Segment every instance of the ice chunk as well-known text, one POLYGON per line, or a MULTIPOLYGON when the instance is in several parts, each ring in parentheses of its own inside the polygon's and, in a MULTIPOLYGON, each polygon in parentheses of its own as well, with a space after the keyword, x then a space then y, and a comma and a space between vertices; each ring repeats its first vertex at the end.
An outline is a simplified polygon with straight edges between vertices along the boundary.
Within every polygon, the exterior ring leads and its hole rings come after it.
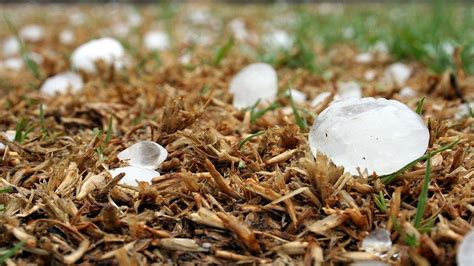
POLYGON ((462 103, 459 107, 455 115, 455 118, 458 119, 458 120, 468 116, 472 113, 470 112, 474 112, 474 102, 471 102, 467 103, 462 103))
POLYGON ((358 166, 362 170, 366 168, 370 173, 375 172, 380 175, 393 173, 415 159, 423 155, 428 146, 429 132, 423 121, 417 114, 404 104, 394 100, 367 98, 337 101, 333 103, 320 114, 310 130, 309 139, 311 151, 315 156, 318 151, 326 155, 337 165, 341 165, 352 174, 356 175, 358 166))
POLYGON ((366 81, 370 81, 374 80, 374 77, 375 79, 377 73, 376 72, 375 70, 367 70, 364 74, 364 78, 366 81))
POLYGON ((313 106, 315 107, 319 105, 326 100, 326 98, 330 96, 331 94, 331 92, 322 92, 314 98, 311 102, 311 106, 313 106))
POLYGON ((349 82, 339 82, 337 86, 338 88, 338 92, 335 96, 334 100, 338 101, 339 100, 356 99, 360 99, 362 96, 362 91, 360 86, 357 82, 351 81, 349 82))
POLYGON ((474 265, 474 230, 471 230, 469 233, 464 236, 464 238, 458 248, 456 258, 458 266, 470 266, 474 265))
POLYGON ((75 41, 75 37, 73 32, 70 30, 63 30, 62 32, 61 30, 59 37, 59 41, 63 44, 71 44, 75 41))
MULTIPOLYGON (((14 141, 16 133, 17 132, 13 130, 9 130, 4 132, 0 133, 3 134, 4 134, 9 141, 14 141)), ((1 143, 0 144, 0 150, 6 149, 5 148, 5 144, 1 143)))
POLYGON ((160 166, 162 162, 166 160, 168 153, 166 149, 160 145, 154 142, 150 141, 142 141, 132 145, 118 154, 118 158, 121 160, 126 161, 132 166, 145 168, 152 169, 156 169, 160 166))
POLYGON ((362 64, 366 64, 372 62, 373 60, 373 54, 369 52, 365 52, 367 53, 361 53, 356 55, 354 59, 355 59, 355 62, 362 64))
POLYGON ((392 243, 390 235, 390 232, 385 229, 379 228, 377 228, 368 235, 366 236, 362 242, 361 249, 365 250, 365 251, 379 256, 384 254, 386 253, 391 249, 392 243))
POLYGON ((384 75, 386 80, 389 84, 400 86, 403 86, 408 79, 411 75, 412 71, 411 68, 406 65, 402 63, 394 63, 387 68, 384 75))
POLYGON ((83 88, 83 82, 81 76, 75 73, 67 71, 67 72, 60 73, 47 79, 42 85, 40 89, 41 93, 48 96, 53 96, 57 93, 61 94, 66 93, 69 89, 72 92, 77 92, 83 88))
POLYGON ((245 23, 243 20, 236 18, 237 19, 233 19, 229 24, 229 27, 232 32, 233 35, 237 40, 244 41, 247 39, 249 34, 248 33, 246 28, 245 23))
POLYGON ((168 36, 165 32, 161 31, 151 31, 146 33, 144 37, 144 41, 145 47, 149 50, 156 50, 163 51, 168 49, 170 45, 170 41, 168 36))
POLYGON ((305 94, 302 92, 298 90, 294 89, 289 89, 285 92, 285 96, 288 96, 288 98, 290 94, 290 90, 291 90, 291 95, 294 103, 303 103, 305 102, 307 98, 305 94))
POLYGON ((282 30, 276 29, 278 30, 274 30, 267 34, 263 37, 263 41, 265 45, 273 49, 290 49, 293 44, 293 38, 286 32, 282 30))
POLYGON ((3 43, 2 52, 5 56, 10 56, 18 54, 20 51, 20 44, 17 38, 12 36, 7 38, 6 38, 3 43))
POLYGON ((90 73, 97 72, 95 62, 100 60, 109 65, 113 64, 115 68, 119 69, 123 67, 125 62, 125 53, 124 49, 120 43, 116 39, 106 37, 104 38, 92 40, 78 47, 72 54, 71 59, 71 63, 73 68, 83 70, 90 73))
POLYGON ((44 34, 44 30, 42 26, 31 24, 33 25, 28 25, 24 27, 20 30, 19 34, 21 38, 27 41, 33 42, 37 42, 43 39, 44 34))
POLYGON ((23 66, 23 61, 21 58, 17 57, 11 57, 13 58, 8 58, 6 59, 2 62, 0 62, 0 69, 5 69, 9 70, 16 71, 20 70, 23 66))
POLYGON ((244 108, 252 106, 259 100, 266 101, 273 101, 277 94, 278 87, 277 78, 277 74, 273 67, 265 63, 254 63, 245 67, 233 77, 230 83, 230 90, 234 95, 233 102, 233 106, 237 108, 244 108))
POLYGON ((160 175, 157 171, 150 169, 138 167, 130 166, 125 166, 127 167, 122 167, 109 170, 109 171, 113 178, 122 173, 125 173, 125 176, 121 179, 119 183, 127 185, 134 186, 138 185, 137 181, 150 182, 151 182, 152 178, 160 176, 160 175))
POLYGON ((405 87, 400 90, 399 95, 402 97, 407 97, 405 98, 412 97, 416 96, 417 93, 410 87, 405 87))

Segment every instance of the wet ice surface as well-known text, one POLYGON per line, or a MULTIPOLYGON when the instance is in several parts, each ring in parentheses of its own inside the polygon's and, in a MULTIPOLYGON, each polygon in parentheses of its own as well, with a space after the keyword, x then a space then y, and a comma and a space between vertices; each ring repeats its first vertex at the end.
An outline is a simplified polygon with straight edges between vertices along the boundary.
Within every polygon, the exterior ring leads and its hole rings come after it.
POLYGON ((309 140, 311 151, 315 156, 318 151, 326 155, 337 165, 341 165, 353 175, 358 175, 357 166, 362 170, 366 168, 371 173, 375 172, 380 175, 393 173, 415 159, 423 155, 428 146, 429 132, 422 119, 413 111, 404 104, 394 100, 367 98, 338 101, 333 103, 318 116, 310 131, 309 140))
POLYGON ((259 99, 263 102, 266 101, 270 102, 274 100, 277 94, 278 87, 277 80, 277 74, 273 67, 264 63, 254 63, 245 67, 234 76, 230 83, 230 92, 234 94, 233 102, 233 106, 237 108, 244 108, 253 106, 259 99))
POLYGON ((387 252, 391 249, 392 243, 390 236, 390 234, 386 229, 378 228, 377 228, 368 235, 366 236, 362 242, 361 249, 362 249, 369 253, 376 255, 381 255, 387 252))
POLYGON ((122 167, 109 170, 109 171, 113 178, 122 173, 125 173, 125 176, 121 179, 119 183, 131 186, 136 186, 138 185, 137 181, 142 182, 151 182, 152 178, 160 176, 160 175, 157 171, 145 168, 130 166, 126 166, 128 167, 122 167))
POLYGON ((72 92, 77 92, 83 88, 83 82, 81 76, 75 73, 67 71, 69 72, 58 73, 54 76, 47 79, 42 85, 40 89, 41 93, 48 96, 53 96, 57 93, 61 94, 65 93, 69 90, 72 92))
POLYGON ((132 145, 118 154, 118 157, 120 160, 128 162, 129 165, 136 167, 151 169, 157 169, 162 162, 166 160, 168 153, 166 149, 160 145, 154 142, 150 141, 142 141, 132 145))
POLYGON ((71 63, 73 68, 81 70, 92 73, 97 72, 95 63, 100 60, 109 65, 113 64, 115 68, 119 69, 123 67, 125 62, 125 51, 120 42, 112 38, 104 38, 92 40, 80 46, 72 53, 71 58, 71 63))
POLYGON ((474 265, 474 230, 472 230, 466 235, 458 248, 456 258, 458 266, 470 266, 474 265))

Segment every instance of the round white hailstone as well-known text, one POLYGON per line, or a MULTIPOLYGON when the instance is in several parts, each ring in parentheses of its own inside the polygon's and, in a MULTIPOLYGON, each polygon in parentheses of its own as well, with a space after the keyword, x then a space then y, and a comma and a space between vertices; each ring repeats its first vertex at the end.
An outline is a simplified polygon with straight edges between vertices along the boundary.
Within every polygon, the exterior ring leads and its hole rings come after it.
POLYGON ((107 64, 114 64, 115 68, 119 69, 123 67, 125 62, 125 51, 120 42, 112 38, 105 37, 105 38, 98 39, 92 40, 80 46, 73 52, 71 57, 72 67, 75 69, 79 69, 90 73, 94 73, 97 71, 96 67, 95 62, 101 60, 107 64))
POLYGON ((75 36, 73 31, 69 30, 64 30, 62 31, 61 31, 59 36, 59 40, 61 43, 66 45, 71 44, 75 41, 75 36))
POLYGON ((208 24, 212 17, 208 10, 204 9, 196 9, 198 10, 194 10, 187 15, 187 19, 191 24, 200 25, 204 25, 208 24))
POLYGON ((20 51, 20 44, 17 38, 12 36, 4 40, 2 50, 3 55, 8 56, 17 55, 20 51))
POLYGON ((470 266, 474 265, 474 230, 472 230, 467 234, 465 235, 461 243, 458 248, 456 258, 458 266, 470 266))
POLYGON ((403 86, 407 80, 408 80, 411 75, 412 71, 411 68, 406 65, 402 63, 395 63, 391 65, 385 70, 385 78, 388 83, 391 84, 399 86, 403 86))
POLYGON ((455 50, 455 46, 453 45, 454 44, 448 41, 446 41, 441 44, 441 46, 442 50, 448 55, 452 56, 453 55, 455 50))
POLYGON ((377 228, 364 238, 361 245, 361 249, 364 250, 369 253, 376 255, 382 255, 388 252, 391 248, 392 247, 392 243, 391 239, 390 232, 385 229, 379 228, 377 228))
POLYGON ((39 65, 43 63, 44 59, 42 55, 38 53, 34 52, 30 52, 27 54, 29 58, 37 64, 39 64, 39 65))
POLYGON ((141 25, 143 21, 143 19, 141 15, 137 12, 133 11, 128 14, 128 24, 133 27, 137 27, 141 25))
POLYGON ((240 41, 244 41, 247 39, 248 35, 247 29, 246 28, 245 23, 243 20, 236 18, 237 19, 233 19, 229 24, 229 27, 234 37, 235 38, 240 41))
POLYGON ((365 52, 367 53, 361 53, 356 55, 355 58, 355 62, 362 64, 366 64, 372 62, 373 60, 373 54, 369 52, 365 52))
POLYGON ((69 22, 71 25, 78 26, 84 24, 86 21, 86 17, 82 12, 76 11, 76 12, 70 15, 69 18, 69 22))
POLYGON ((470 116, 470 112, 474 112, 474 101, 472 102, 466 103, 462 103, 459 107, 455 115, 455 119, 462 119, 462 118, 470 116))
MULTIPOLYGON (((0 133, 3 134, 4 134, 9 141, 14 141, 16 133, 17 132, 13 130, 9 130, 4 132, 0 133)), ((6 149, 5 148, 5 144, 1 143, 0 144, 0 150, 6 149)))
POLYGON ((374 79, 376 76, 376 71, 374 70, 367 70, 364 74, 364 78, 366 81, 370 81, 374 80, 374 79))
POLYGON ((162 31, 150 31, 145 34, 144 39, 145 47, 149 50, 154 50, 163 51, 168 49, 170 45, 170 40, 168 34, 162 31))
POLYGON ((285 92, 285 96, 290 96, 290 90, 291 90, 291 95, 293 102, 298 103, 303 103, 306 101, 307 97, 304 93, 298 90, 292 88, 288 90, 285 92))
POLYGON ((136 167, 151 169, 156 169, 167 159, 168 153, 166 149, 160 145, 154 142, 150 141, 142 141, 132 145, 118 154, 118 158, 123 161, 127 161, 129 165, 136 167))
POLYGON ((27 25, 20 30, 19 34, 21 38, 27 41, 33 42, 37 42, 43 39, 44 33, 44 28, 38 25, 27 25))
POLYGON ((415 90, 414 90, 410 87, 405 87, 401 89, 399 93, 400 96, 405 98, 412 97, 416 96, 417 94, 415 90))
POLYGON ((318 106, 326 100, 331 94, 331 92, 323 92, 319 94, 311 101, 311 106, 315 107, 318 106))
POLYGON ((60 73, 47 79, 42 85, 40 89, 41 93, 48 96, 53 96, 57 94, 61 94, 65 93, 69 90, 72 92, 77 92, 83 88, 83 82, 81 76, 75 73, 67 71, 67 72, 60 73))
POLYGON ((336 101, 340 100, 355 99, 360 99, 362 96, 362 91, 360 86, 357 82, 351 81, 349 82, 339 82, 337 86, 337 93, 335 96, 334 100, 336 101))
POLYGON ((122 23, 117 23, 119 24, 114 24, 111 29, 112 34, 119 37, 123 37, 122 38, 128 35, 130 31, 130 27, 128 24, 122 23))
POLYGON ((387 53, 389 49, 388 45, 383 41, 379 41, 371 48, 375 51, 381 53, 387 53))
POLYGON ((109 170, 109 171, 113 178, 122 173, 125 173, 125 176, 118 182, 121 184, 132 186, 136 186, 138 185, 137 181, 142 182, 151 182, 152 178, 157 177, 161 176, 160 175, 157 171, 150 169, 138 167, 130 166, 125 166, 127 167, 122 167, 109 170))
POLYGON ((349 39, 353 38, 355 33, 353 28, 351 27, 347 27, 344 29, 343 30, 342 34, 344 38, 349 39))
POLYGON ((293 38, 286 32, 282 30, 273 30, 273 31, 267 34, 263 37, 263 40, 264 44, 274 49, 290 49, 293 44, 293 38))
POLYGON ((17 57, 12 57, 14 58, 8 58, 6 59, 2 62, 0 62, 0 69, 2 68, 7 70, 16 71, 20 71, 23 66, 23 61, 21 58, 17 57))
POLYGON ((428 146, 429 138, 429 131, 420 116, 402 103, 394 100, 367 98, 353 99, 334 102, 320 114, 310 130, 309 141, 311 150, 314 155, 318 152, 325 154, 337 165, 343 166, 345 170, 354 175, 358 175, 357 166, 363 171, 366 167, 368 172, 380 175, 393 173, 410 162, 423 155, 428 146))
POLYGON ((259 100, 264 101, 268 101, 270 102, 274 100, 277 94, 278 89, 277 74, 275 70, 272 66, 265 63, 254 63, 245 67, 234 76, 230 83, 230 92, 234 94, 233 102, 233 106, 237 108, 244 108, 252 106, 259 100))
POLYGON ((184 54, 180 57, 179 58, 179 62, 183 65, 189 65, 191 62, 191 55, 190 53, 186 53, 184 54))

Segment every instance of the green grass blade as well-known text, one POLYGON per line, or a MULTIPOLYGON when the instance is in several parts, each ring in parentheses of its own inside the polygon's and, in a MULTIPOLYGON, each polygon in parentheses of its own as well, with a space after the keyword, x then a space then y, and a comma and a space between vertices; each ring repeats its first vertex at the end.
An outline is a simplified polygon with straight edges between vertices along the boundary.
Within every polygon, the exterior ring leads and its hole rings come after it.
POLYGON ((230 51, 234 45, 234 40, 231 36, 224 45, 217 50, 214 59, 214 65, 216 66, 220 64, 220 63, 230 51))
POLYGON ((112 116, 110 116, 108 123, 108 127, 106 136, 105 140, 105 144, 108 144, 111 138, 113 133, 112 122, 112 116))
POLYGON ((4 253, 0 256, 0 264, 6 263, 5 262, 6 260, 12 257, 25 245, 26 241, 22 240, 14 245, 13 247, 9 249, 4 253))
POLYGON ((242 149, 246 142, 250 141, 252 139, 265 133, 264 131, 261 131, 254 133, 250 135, 241 141, 239 145, 239 149, 242 149))
POLYGON ((303 119, 299 113, 297 108, 293 100, 292 95, 291 89, 289 89, 289 93, 291 105, 293 112, 294 117, 297 124, 300 128, 302 130, 308 129, 307 128, 307 124, 305 120, 303 119))
POLYGON ((9 193, 13 192, 13 187, 7 186, 9 187, 0 188, 0 194, 3 193, 9 193))
POLYGON ((416 111, 417 114, 420 115, 422 114, 424 102, 425 101, 425 97, 423 97, 419 102, 418 100, 416 111))
POLYGON ((431 165, 431 153, 427 153, 427 159, 425 176, 421 193, 420 194, 417 206, 415 218, 414 223, 415 228, 419 228, 424 214, 426 202, 427 201, 429 184, 430 183, 431 165))

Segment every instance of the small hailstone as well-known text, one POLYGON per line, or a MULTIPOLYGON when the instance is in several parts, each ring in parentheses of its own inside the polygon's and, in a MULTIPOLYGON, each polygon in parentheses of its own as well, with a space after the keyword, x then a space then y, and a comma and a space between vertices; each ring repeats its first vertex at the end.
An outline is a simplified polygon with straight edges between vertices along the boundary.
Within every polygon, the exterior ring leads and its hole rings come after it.
POLYGON ((36 42, 41 41, 39 40, 43 39, 44 33, 44 28, 38 25, 27 25, 20 30, 19 34, 21 38, 27 41, 36 42))
POLYGON ((467 234, 465 235, 461 243, 458 248, 457 252, 456 259, 458 266, 470 266, 474 265, 474 230, 472 230, 467 234))
POLYGON ((37 64, 42 64, 44 60, 43 56, 41 54, 34 52, 30 52, 27 54, 30 59, 37 64))
POLYGON ((151 182, 151 180, 155 177, 161 176, 160 175, 157 171, 150 169, 138 167, 130 166, 125 166, 127 167, 122 167, 108 170, 109 171, 113 178, 122 173, 125 173, 125 176, 121 179, 119 183, 127 185, 134 186, 138 185, 137 181, 147 182, 151 182))
POLYGON ((65 30, 61 31, 59 37, 59 41, 63 44, 67 44, 65 45, 72 44, 75 40, 75 36, 73 31, 69 30, 65 30))
POLYGON ((345 29, 344 27, 342 34, 344 38, 349 39, 353 38, 355 33, 354 34, 354 29, 351 27, 346 27, 345 29))
POLYGON ((6 59, 2 62, 0 62, 0 69, 5 69, 15 71, 19 71, 23 66, 23 61, 21 58, 17 57, 11 57, 13 58, 8 58, 6 59))
POLYGON ((264 44, 274 49, 288 49, 292 46, 294 41, 292 37, 286 32, 282 30, 274 30, 264 36, 263 39, 264 44))
POLYGON ((452 56, 454 54, 455 46, 451 43, 452 42, 446 41, 442 43, 441 42, 441 47, 444 52, 448 55, 452 56))
POLYGON ((241 41, 245 41, 249 35, 246 28, 245 23, 243 20, 236 18, 238 19, 234 19, 229 23, 229 27, 233 34, 234 38, 241 41))
POLYGON ((376 255, 382 255, 389 251, 391 249, 392 245, 391 237, 390 236, 390 232, 385 229, 379 228, 377 228, 368 235, 366 236, 362 242, 361 248, 367 252, 376 255))
POLYGON ((288 96, 288 98, 290 94, 290 90, 291 90, 291 94, 293 102, 298 103, 304 103, 306 101, 307 97, 304 93, 298 90, 295 89, 290 89, 285 92, 285 96, 288 96))
POLYGON ((459 119, 458 120, 463 118, 469 116, 471 111, 474 112, 474 102, 469 102, 471 103, 462 103, 459 107, 456 113, 455 114, 455 119, 459 119))
POLYGON ((129 165, 136 167, 151 169, 156 169, 160 166, 162 162, 166 160, 168 153, 166 149, 160 145, 154 142, 150 141, 142 141, 132 145, 118 154, 118 157, 120 160, 127 161, 129 165))
POLYGON ((146 33, 144 37, 144 41, 145 47, 149 50, 156 50, 163 51, 168 49, 170 45, 169 35, 162 31, 151 31, 146 33))
POLYGON ((335 100, 359 99, 362 97, 362 91, 360 86, 358 83, 354 81, 349 81, 351 82, 339 82, 337 85, 337 93, 335 96, 335 100))
POLYGON ((384 75, 387 82, 398 86, 403 86, 408 79, 411 75, 412 71, 411 68, 406 65, 402 63, 394 63, 387 68, 384 75))
MULTIPOLYGON (((0 134, 4 134, 9 141, 14 141, 16 133, 17 132, 13 130, 9 130, 1 133, 0 134)), ((5 148, 5 144, 1 143, 0 144, 0 150, 6 149, 5 148)))
POLYGON ((143 17, 137 12, 133 11, 129 13, 127 18, 128 22, 129 25, 133 27, 137 27, 141 25, 143 22, 143 17))
POLYGON ((373 54, 368 52, 364 53, 361 53, 356 55, 354 59, 355 59, 355 62, 362 64, 366 64, 372 62, 373 60, 373 54))
POLYGON ((125 23, 117 23, 112 26, 111 31, 114 36, 122 37, 122 38, 127 36, 131 30, 129 25, 125 23))
POLYGON ((79 12, 75 12, 69 16, 69 23, 72 25, 76 26, 84 24, 86 21, 86 17, 83 13, 79 12))
POLYGON ((367 81, 372 81, 376 76, 376 71, 374 70, 367 70, 364 74, 364 79, 367 81))
POLYGON ((196 9, 198 10, 194 10, 188 14, 187 19, 191 24, 198 25, 204 25, 208 24, 212 17, 208 10, 204 9, 196 9))
POLYGON ((413 88, 406 86, 408 87, 404 87, 400 90, 399 95, 402 97, 409 98, 407 97, 412 97, 417 95, 416 91, 412 89, 413 88))
POLYGON ((313 106, 315 107, 319 105, 327 99, 331 94, 331 92, 323 92, 319 94, 311 101, 311 106, 313 106))
POLYGON ((97 71, 96 67, 95 62, 101 60, 107 64, 114 64, 115 67, 119 69, 124 66, 125 58, 125 53, 124 49, 120 43, 116 40, 112 38, 105 37, 103 38, 92 40, 80 46, 72 53, 71 60, 73 68, 83 70, 90 73, 93 73, 97 71))
POLYGON ((237 108, 244 108, 253 106, 258 100, 271 102, 275 99, 278 89, 277 74, 273 67, 265 63, 254 63, 245 67, 234 76, 230 83, 230 90, 234 95, 233 102, 233 106, 237 108))
POLYGON ((189 65, 191 61, 191 55, 190 53, 187 53, 183 54, 183 55, 179 57, 179 62, 183 65, 189 65))
POLYGON ((48 96, 53 96, 57 93, 61 94, 66 93, 69 89, 73 92, 77 92, 83 88, 83 82, 81 76, 75 73, 67 71, 67 72, 60 73, 47 79, 42 85, 40 89, 41 93, 48 96))
POLYGON ((389 49, 388 45, 383 41, 380 41, 376 42, 374 46, 371 48, 375 51, 381 53, 387 53, 389 49))
POLYGON ((7 38, 6 38, 3 43, 2 50, 3 55, 8 56, 10 56, 18 54, 20 51, 20 44, 17 38, 12 36, 7 38))
POLYGON ((355 262, 350 264, 350 266, 388 266, 390 265, 381 261, 371 260, 367 260, 369 261, 361 261, 355 262))
POLYGON ((389 174, 394 172, 424 154, 428 146, 429 138, 429 132, 421 117, 404 104, 394 100, 367 98, 338 101, 334 102, 320 114, 310 130, 309 139, 311 151, 315 156, 318 151, 326 155, 337 165, 343 166, 345 170, 354 175, 358 175, 357 166, 363 171, 366 167, 369 173, 375 172, 379 175, 389 174))

